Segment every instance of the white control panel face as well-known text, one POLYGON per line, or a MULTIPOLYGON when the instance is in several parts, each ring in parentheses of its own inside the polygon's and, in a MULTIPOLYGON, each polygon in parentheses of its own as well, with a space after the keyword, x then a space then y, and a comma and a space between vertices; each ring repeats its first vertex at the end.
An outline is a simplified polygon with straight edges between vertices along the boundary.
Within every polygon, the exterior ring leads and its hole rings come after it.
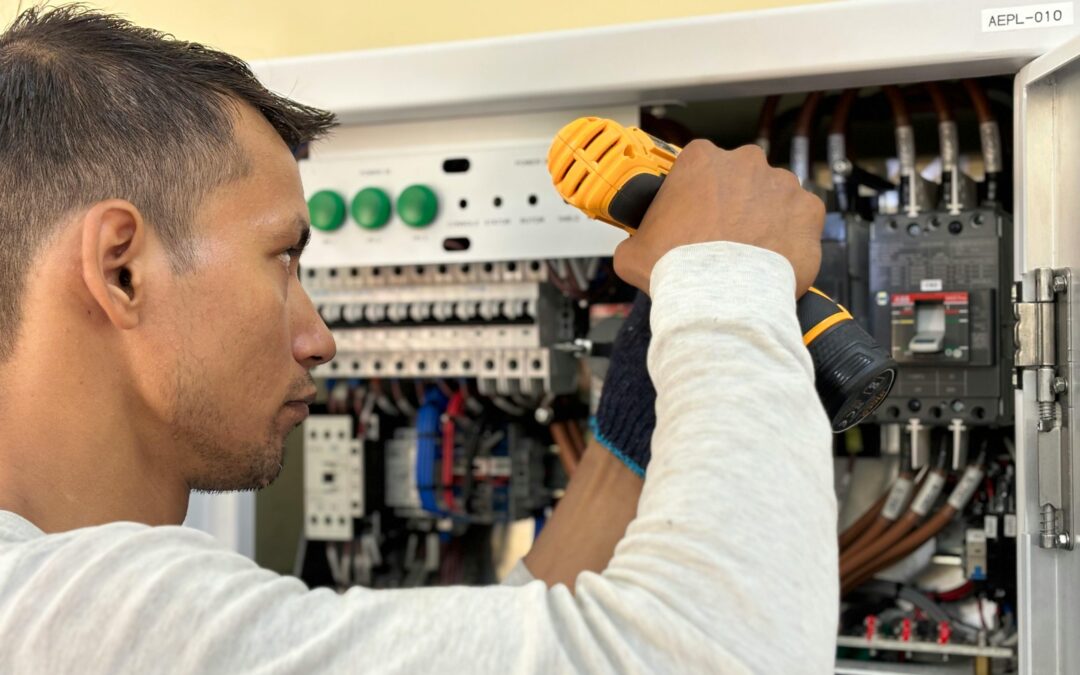
POLYGON ((314 225, 329 229, 315 229, 302 265, 313 268, 596 257, 610 256, 626 234, 617 228, 590 219, 564 202, 555 190, 546 168, 547 142, 523 141, 434 150, 424 148, 369 154, 317 156, 299 163, 314 225))

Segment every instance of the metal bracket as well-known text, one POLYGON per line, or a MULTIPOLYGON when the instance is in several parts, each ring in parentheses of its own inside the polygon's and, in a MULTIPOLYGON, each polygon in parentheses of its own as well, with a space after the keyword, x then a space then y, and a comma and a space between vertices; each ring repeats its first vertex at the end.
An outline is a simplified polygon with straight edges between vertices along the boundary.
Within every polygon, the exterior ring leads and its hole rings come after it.
POLYGON ((1046 549, 1073 549, 1072 436, 1070 386, 1076 342, 1080 325, 1074 330, 1072 318, 1080 314, 1072 305, 1080 300, 1080 294, 1072 286, 1074 276, 1071 269, 1039 268, 1024 274, 1013 290, 1013 303, 1016 322, 1015 384, 1022 388, 1025 370, 1034 373, 1034 387, 1024 391, 1025 408, 1037 410, 1037 450, 1039 505, 1041 513, 1040 547, 1046 549))

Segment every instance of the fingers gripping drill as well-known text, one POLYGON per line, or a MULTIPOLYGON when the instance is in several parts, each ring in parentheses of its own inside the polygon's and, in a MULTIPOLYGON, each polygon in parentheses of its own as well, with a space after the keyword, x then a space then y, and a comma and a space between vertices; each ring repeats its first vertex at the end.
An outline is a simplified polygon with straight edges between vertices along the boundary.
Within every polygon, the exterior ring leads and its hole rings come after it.
MULTIPOLYGON (((633 236, 681 149, 653 137, 637 128, 622 126, 612 120, 589 117, 576 120, 559 131, 549 151, 548 167, 558 191, 565 200, 591 217, 619 227, 633 236)), ((834 433, 846 430, 874 412, 890 391, 895 378, 896 364, 871 336, 858 325, 847 310, 816 289, 812 287, 797 303, 798 320, 815 368, 816 389, 830 419, 834 433)))

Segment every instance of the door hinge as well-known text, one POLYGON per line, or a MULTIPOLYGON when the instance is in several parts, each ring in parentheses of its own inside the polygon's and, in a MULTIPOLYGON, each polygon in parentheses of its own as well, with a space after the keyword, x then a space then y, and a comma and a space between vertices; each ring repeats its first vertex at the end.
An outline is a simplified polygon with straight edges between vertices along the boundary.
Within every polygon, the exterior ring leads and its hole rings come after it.
POLYGON ((1071 530, 1073 517, 1072 488, 1071 418, 1069 400, 1074 334, 1071 321, 1074 311, 1071 306, 1077 293, 1071 289, 1073 277, 1071 269, 1037 268, 1027 273, 1014 285, 1012 298, 1015 320, 1014 384, 1019 388, 1024 387, 1024 410, 1036 412, 1036 427, 1039 497, 1041 520, 1039 546, 1048 549, 1073 549, 1071 530))

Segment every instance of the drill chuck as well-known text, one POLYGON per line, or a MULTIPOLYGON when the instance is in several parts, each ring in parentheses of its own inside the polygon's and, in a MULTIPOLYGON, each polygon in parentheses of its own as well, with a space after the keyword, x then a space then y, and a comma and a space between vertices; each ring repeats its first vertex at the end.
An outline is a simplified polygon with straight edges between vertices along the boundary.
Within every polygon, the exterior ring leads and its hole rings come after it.
MULTIPOLYGON (((624 127, 611 120, 590 117, 576 120, 559 131, 549 151, 548 168, 557 189, 565 200, 591 217, 622 228, 633 235, 679 153, 678 148, 653 137, 640 129, 624 127)), ((797 302, 797 313, 804 341, 814 365, 816 389, 835 433, 844 431, 873 413, 886 398, 895 380, 896 364, 868 333, 859 326, 848 311, 813 287, 797 302)))

